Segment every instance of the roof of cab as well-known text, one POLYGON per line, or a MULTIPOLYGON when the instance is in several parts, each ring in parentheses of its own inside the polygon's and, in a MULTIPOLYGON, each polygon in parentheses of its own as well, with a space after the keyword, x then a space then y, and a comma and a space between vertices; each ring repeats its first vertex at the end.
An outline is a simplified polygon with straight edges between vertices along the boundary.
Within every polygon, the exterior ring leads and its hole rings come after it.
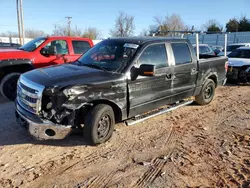
POLYGON ((80 39, 91 40, 89 38, 75 37, 65 36, 49 36, 46 38, 51 39, 72 39, 77 40, 75 39, 80 39))
POLYGON ((242 47, 238 48, 238 49, 245 50, 250 50, 250 47, 246 46, 242 47))
POLYGON ((69 39, 74 40, 80 40, 78 39, 83 40, 92 40, 88 38, 77 37, 63 36, 45 36, 43 37, 37 37, 37 39, 40 38, 49 39, 53 39, 51 40, 56 39, 60 39, 65 40, 69 39))
POLYGON ((233 43, 235 44, 229 44, 228 46, 243 45, 249 46, 250 44, 250 43, 233 43))
POLYGON ((131 43, 141 45, 146 43, 157 42, 186 42, 189 40, 181 38, 167 37, 121 37, 117 38, 110 38, 106 40, 114 41, 118 41, 127 43, 131 43))

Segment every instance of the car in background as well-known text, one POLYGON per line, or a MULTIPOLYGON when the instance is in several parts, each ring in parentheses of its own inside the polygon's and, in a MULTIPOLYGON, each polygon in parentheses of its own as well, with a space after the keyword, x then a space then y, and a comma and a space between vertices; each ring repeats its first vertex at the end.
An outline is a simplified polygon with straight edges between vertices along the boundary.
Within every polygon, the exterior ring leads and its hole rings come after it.
MULTIPOLYGON (((238 48, 246 46, 246 47, 250 47, 250 43, 233 43, 235 44, 231 44, 227 46, 227 55, 228 55, 234 50, 238 49, 238 48)), ((217 55, 220 56, 224 56, 225 52, 224 54, 224 49, 222 52, 217 55)))
POLYGON ((21 47, 21 45, 16 43, 8 43, 0 42, 0 49, 16 49, 20 47, 21 47))
POLYGON ((215 53, 217 55, 224 50, 223 46, 216 45, 214 46, 210 46, 215 53))
POLYGON ((231 52, 228 56, 229 57, 228 64, 227 78, 233 80, 237 79, 241 81, 242 82, 246 82, 250 72, 250 47, 241 47, 231 52))
MULTIPOLYGON (((216 55, 212 48, 208 45, 206 44, 199 44, 199 54, 204 55, 216 55)), ((196 45, 193 45, 195 52, 196 50, 196 45)))
POLYGON ((87 38, 74 37, 62 36, 50 36, 48 37, 39 37, 25 44, 17 49, 0 49, 0 91, 2 95, 9 100, 14 101, 16 97, 17 82, 20 75, 25 72, 38 68, 54 65, 73 62, 77 60, 80 56, 94 46, 93 41, 87 38))

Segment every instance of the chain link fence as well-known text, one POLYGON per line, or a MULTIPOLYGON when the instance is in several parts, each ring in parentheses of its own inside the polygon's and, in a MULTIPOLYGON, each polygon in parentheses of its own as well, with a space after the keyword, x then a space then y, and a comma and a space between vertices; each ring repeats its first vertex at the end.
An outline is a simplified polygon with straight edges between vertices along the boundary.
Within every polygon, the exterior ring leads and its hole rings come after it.
MULTIPOLYGON (((201 44, 216 45, 224 46, 225 42, 225 34, 200 34, 199 37, 199 41, 201 44)), ((250 32, 236 32, 234 33, 227 33, 228 37, 228 44, 239 43, 250 43, 250 32)), ((196 38, 195 34, 193 35, 186 35, 183 37, 189 39, 192 44, 195 44, 196 42, 196 38)))

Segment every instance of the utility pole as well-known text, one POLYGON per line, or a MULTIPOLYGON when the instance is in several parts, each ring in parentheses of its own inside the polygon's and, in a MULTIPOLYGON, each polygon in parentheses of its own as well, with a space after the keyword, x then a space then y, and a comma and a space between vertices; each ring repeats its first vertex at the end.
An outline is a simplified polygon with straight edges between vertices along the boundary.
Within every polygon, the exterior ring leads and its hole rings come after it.
POLYGON ((20 0, 20 8, 21 22, 21 26, 23 41, 22 41, 24 45, 25 42, 25 34, 24 27, 23 14, 23 5, 22 0, 20 0))
POLYGON ((17 14, 18 29, 19 38, 19 42, 22 46, 22 43, 23 45, 22 40, 21 30, 20 19, 19 4, 19 0, 16 0, 17 14))
POLYGON ((71 36, 71 21, 72 17, 66 17, 64 18, 68 19, 68 36, 71 36))

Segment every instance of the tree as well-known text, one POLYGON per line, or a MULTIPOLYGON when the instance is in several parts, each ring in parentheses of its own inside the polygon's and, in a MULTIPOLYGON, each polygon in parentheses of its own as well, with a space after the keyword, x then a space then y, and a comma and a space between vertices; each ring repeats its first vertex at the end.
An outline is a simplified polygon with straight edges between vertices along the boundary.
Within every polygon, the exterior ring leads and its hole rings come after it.
POLYGON ((237 32, 239 28, 239 21, 238 23, 237 19, 233 18, 234 19, 230 19, 226 24, 226 31, 229 32, 237 32))
POLYGON ((16 32, 6 31, 8 32, 2 32, 0 35, 2 37, 19 37, 18 33, 16 32))
POLYGON ((223 28, 216 20, 210 20, 203 26, 207 32, 215 33, 218 32, 222 32, 223 28))
POLYGON ((250 19, 247 19, 245 15, 244 17, 242 17, 239 21, 239 31, 250 31, 250 19))
POLYGON ((41 30, 29 29, 31 28, 25 30, 25 37, 30 38, 34 38, 42 36, 45 36, 47 34, 43 31, 41 30))
POLYGON ((116 17, 114 28, 110 30, 110 32, 111 36, 116 37, 123 37, 132 36, 135 28, 134 23, 134 16, 131 16, 123 12, 120 12, 117 18, 116 17))
POLYGON ((52 35, 57 36, 61 36, 59 35, 63 36, 67 36, 68 34, 68 27, 66 26, 62 26, 57 24, 55 25, 54 26, 54 31, 53 29, 52 35))
MULTIPOLYGON (((62 25, 55 25, 54 27, 53 34, 51 35, 58 36, 68 36, 68 26, 66 25, 60 26, 62 25)), ((72 27, 70 32, 71 34, 71 36, 77 36, 79 37, 83 35, 83 31, 76 26, 75 26, 74 30, 72 27)))
POLYGON ((149 36, 149 31, 147 29, 143 29, 140 33, 139 36, 149 36))
POLYGON ((93 39, 91 40, 100 39, 101 37, 101 33, 97 28, 91 27, 87 27, 89 28, 86 28, 82 36, 83 37, 93 39))
MULTIPOLYGON (((153 19, 153 20, 155 23, 155 25, 151 25, 150 28, 150 33, 154 33, 152 32, 157 29, 160 35, 176 35, 175 33, 167 33, 170 31, 184 31, 188 30, 187 27, 184 22, 180 16, 181 15, 175 14, 173 14, 169 16, 165 16, 164 18, 155 16, 153 19)), ((176 34, 179 35, 178 33, 176 34)))

